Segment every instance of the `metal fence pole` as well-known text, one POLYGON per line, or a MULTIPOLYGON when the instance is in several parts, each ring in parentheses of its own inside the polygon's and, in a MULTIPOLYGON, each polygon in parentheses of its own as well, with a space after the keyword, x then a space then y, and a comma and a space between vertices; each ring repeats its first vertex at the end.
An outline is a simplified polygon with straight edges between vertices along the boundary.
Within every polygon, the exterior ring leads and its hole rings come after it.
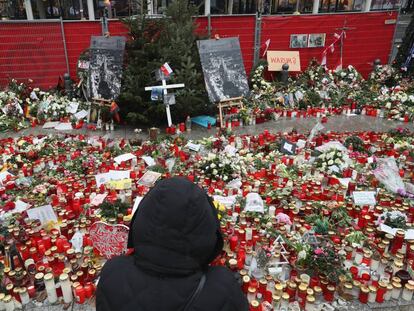
POLYGON ((253 62, 254 66, 257 64, 260 58, 261 37, 261 24, 262 20, 261 15, 260 13, 256 13, 255 18, 255 32, 254 51, 254 60, 253 62))
POLYGON ((208 30, 207 28, 208 32, 208 37, 211 38, 211 29, 212 31, 211 26, 211 14, 208 14, 207 18, 208 20, 208 30))
POLYGON ((65 34, 63 20, 61 16, 60 20, 61 30, 62 38, 64 49, 65 58, 67 70, 67 73, 70 75, 69 63, 67 50, 65 34))

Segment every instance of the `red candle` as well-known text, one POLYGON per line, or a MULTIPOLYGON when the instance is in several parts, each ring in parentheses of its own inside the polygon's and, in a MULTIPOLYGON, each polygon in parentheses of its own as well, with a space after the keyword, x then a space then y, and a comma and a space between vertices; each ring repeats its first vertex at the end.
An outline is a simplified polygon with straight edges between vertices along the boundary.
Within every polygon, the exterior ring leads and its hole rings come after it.
POLYGON ((94 287, 92 283, 88 283, 84 286, 85 296, 87 299, 92 297, 94 289, 94 287))
POLYGON ((359 301, 364 304, 366 304, 368 301, 369 290, 368 287, 364 286, 362 286, 360 290, 359 297, 359 301))
POLYGON ((237 235, 233 235, 230 239, 230 249, 233 251, 235 251, 237 247, 238 243, 238 237, 237 235))
POLYGON ((83 286, 82 285, 78 285, 75 290, 75 294, 77 301, 79 304, 83 304, 85 301, 85 290, 83 286))

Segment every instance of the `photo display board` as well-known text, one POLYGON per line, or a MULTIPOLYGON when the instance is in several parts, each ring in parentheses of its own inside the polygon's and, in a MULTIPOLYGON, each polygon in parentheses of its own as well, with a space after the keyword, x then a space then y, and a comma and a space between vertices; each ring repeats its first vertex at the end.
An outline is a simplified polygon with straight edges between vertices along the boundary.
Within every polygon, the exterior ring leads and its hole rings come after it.
POLYGON ((238 38, 227 38, 216 40, 201 40, 197 41, 198 48, 199 52, 207 91, 211 102, 219 102, 226 99, 239 97, 248 95, 249 91, 248 82, 243 62, 239 40, 238 38))
POLYGON ((110 100, 115 99, 119 96, 121 88, 122 71, 123 63, 123 56, 125 48, 125 38, 120 36, 109 37, 99 36, 92 36, 91 39, 90 53, 89 76, 91 97, 110 100))

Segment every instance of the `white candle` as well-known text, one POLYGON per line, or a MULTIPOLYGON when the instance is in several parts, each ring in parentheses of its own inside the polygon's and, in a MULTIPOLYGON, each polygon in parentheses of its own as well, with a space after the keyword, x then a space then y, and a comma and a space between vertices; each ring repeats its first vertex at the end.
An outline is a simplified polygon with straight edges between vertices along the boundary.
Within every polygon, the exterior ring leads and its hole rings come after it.
POLYGON ((19 294, 22 305, 25 305, 29 303, 30 302, 30 298, 26 288, 24 287, 20 290, 19 294))
POLYGON ((402 293, 402 299, 406 301, 410 301, 412 300, 414 287, 408 283, 407 283, 402 293))
POLYGON ((372 287, 372 289, 370 285, 370 291, 368 297, 368 302, 373 303, 375 302, 376 298, 376 288, 374 287, 372 287))
POLYGON ((14 303, 14 302, 11 295, 6 295, 3 300, 5 306, 5 310, 8 311, 14 311, 15 308, 14 303))
POLYGON ((57 297, 55 284, 53 274, 51 273, 47 273, 44 277, 45 286, 49 303, 53 304, 54 303, 57 301, 57 297))
POLYGON ((271 216, 275 216, 275 210, 276 210, 275 206, 269 206, 269 215, 271 216))
POLYGON ((63 298, 65 303, 71 303, 73 299, 73 295, 71 285, 70 283, 68 274, 62 273, 59 278, 62 291, 63 298))
POLYGON ((5 310, 5 305, 3 301, 3 299, 4 299, 6 295, 4 293, 0 293, 0 309, 1 311, 5 310))
POLYGON ((399 299, 401 291, 401 284, 399 283, 393 283, 392 298, 395 299, 399 299))
POLYGON ((385 301, 389 301, 390 300, 392 296, 393 286, 391 284, 387 284, 387 290, 384 296, 384 299, 385 301))

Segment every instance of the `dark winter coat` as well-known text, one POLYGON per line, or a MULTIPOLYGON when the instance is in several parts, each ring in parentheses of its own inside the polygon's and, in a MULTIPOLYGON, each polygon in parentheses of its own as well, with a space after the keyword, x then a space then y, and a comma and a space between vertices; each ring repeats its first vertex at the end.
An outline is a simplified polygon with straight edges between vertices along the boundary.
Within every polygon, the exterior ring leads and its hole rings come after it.
POLYGON ((209 263, 221 252, 223 243, 216 211, 210 199, 202 189, 185 179, 179 178, 161 180, 142 200, 132 220, 128 244, 135 249, 134 255, 117 257, 107 262, 102 271, 97 291, 97 311, 182 311, 199 284, 202 274, 206 273, 206 284, 193 305, 191 311, 248 311, 248 303, 231 271, 222 267, 208 267, 209 263))

